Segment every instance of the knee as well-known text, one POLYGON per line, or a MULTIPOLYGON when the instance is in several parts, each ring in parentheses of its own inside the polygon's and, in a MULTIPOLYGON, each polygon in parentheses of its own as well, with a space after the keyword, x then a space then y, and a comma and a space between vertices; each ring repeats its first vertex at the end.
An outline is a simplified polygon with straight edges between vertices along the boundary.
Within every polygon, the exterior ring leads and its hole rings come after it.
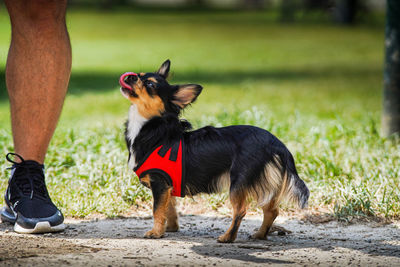
POLYGON ((27 0, 21 1, 9 0, 5 0, 6 4, 13 26, 20 24, 27 24, 33 27, 51 27, 57 25, 61 23, 65 23, 65 17, 67 2, 66 0, 27 0))

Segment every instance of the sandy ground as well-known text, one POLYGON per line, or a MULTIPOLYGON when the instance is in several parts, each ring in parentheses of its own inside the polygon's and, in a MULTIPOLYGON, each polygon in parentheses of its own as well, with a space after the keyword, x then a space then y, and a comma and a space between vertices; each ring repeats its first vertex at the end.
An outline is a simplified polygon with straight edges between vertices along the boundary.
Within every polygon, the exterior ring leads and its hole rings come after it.
POLYGON ((62 233, 38 235, 23 235, 14 233, 11 226, 7 224, 0 224, 0 266, 30 265, 35 266, 141 266, 259 266, 263 265, 296 266, 400 266, 400 223, 382 224, 376 223, 361 223, 344 225, 334 221, 316 224, 293 217, 279 216, 275 223, 293 232, 282 236, 274 232, 264 241, 248 239, 261 223, 261 215, 246 216, 239 231, 237 241, 232 244, 221 244, 216 242, 216 238, 226 230, 230 223, 230 218, 226 216, 186 214, 180 217, 181 231, 174 233, 169 233, 162 239, 154 240, 141 238, 152 225, 152 218, 143 216, 120 219, 98 219, 89 221, 70 219, 66 220, 68 228, 62 233))

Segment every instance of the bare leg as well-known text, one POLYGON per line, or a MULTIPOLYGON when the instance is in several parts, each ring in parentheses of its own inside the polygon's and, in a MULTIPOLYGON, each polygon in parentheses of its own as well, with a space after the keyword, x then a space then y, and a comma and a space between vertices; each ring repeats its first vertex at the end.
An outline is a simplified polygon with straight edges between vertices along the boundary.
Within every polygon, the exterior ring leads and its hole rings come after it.
POLYGON ((278 215, 279 211, 278 207, 276 207, 274 199, 266 205, 263 208, 264 217, 263 222, 260 228, 259 229, 252 237, 256 239, 266 239, 267 237, 268 232, 269 232, 274 221, 278 215))
POLYGON ((60 115, 69 80, 71 68, 71 47, 65 23, 65 16, 67 0, 5 0, 6 5, 10 16, 12 28, 12 37, 8 57, 6 71, 6 81, 10 100, 12 128, 15 152, 25 158, 43 163, 48 146, 60 115))
POLYGON ((179 230, 178 217, 175 206, 176 206, 176 201, 175 197, 171 197, 170 201, 169 202, 167 213, 167 224, 166 231, 169 232, 175 232, 179 230))
POLYGON ((246 198, 244 194, 239 194, 231 193, 230 198, 231 203, 233 207, 233 215, 232 222, 230 227, 226 232, 226 233, 220 236, 217 241, 223 243, 230 243, 234 241, 236 239, 238 230, 241 222, 246 213, 247 208, 246 203, 246 198))

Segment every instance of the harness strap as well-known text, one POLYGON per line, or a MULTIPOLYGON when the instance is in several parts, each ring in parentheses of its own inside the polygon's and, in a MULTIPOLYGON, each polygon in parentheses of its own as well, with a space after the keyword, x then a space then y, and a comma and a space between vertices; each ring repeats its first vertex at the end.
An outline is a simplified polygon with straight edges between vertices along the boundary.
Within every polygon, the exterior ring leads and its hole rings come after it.
POLYGON ((157 173, 162 175, 168 179, 171 183, 173 187, 172 196, 184 197, 184 178, 183 155, 183 140, 179 141, 170 146, 162 145, 158 147, 147 156, 146 156, 144 161, 137 166, 134 171, 139 178, 140 179, 148 174, 153 173, 157 173))

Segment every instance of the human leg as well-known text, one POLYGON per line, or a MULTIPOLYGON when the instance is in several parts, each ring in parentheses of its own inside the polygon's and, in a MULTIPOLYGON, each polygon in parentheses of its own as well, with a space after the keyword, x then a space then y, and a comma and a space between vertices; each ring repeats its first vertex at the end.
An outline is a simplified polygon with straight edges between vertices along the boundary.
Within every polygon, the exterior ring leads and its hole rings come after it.
POLYGON ((54 132, 62 107, 68 84, 71 67, 71 48, 65 22, 66 0, 28 0, 24 1, 18 0, 5 0, 10 17, 12 28, 12 36, 6 68, 6 81, 10 100, 12 127, 15 151, 25 159, 34 160, 42 164, 51 138, 54 132))
POLYGON ((2 221, 15 222, 14 231, 25 233, 34 233, 64 230, 62 214, 52 202, 48 194, 44 178, 43 163, 48 146, 55 129, 61 111, 69 80, 71 65, 71 51, 69 39, 65 23, 66 0, 5 0, 10 17, 12 29, 12 36, 6 68, 6 80, 10 101, 12 127, 15 152, 20 155, 11 160, 8 154, 7 159, 14 163, 5 198, 6 206, 1 212, 2 221))

